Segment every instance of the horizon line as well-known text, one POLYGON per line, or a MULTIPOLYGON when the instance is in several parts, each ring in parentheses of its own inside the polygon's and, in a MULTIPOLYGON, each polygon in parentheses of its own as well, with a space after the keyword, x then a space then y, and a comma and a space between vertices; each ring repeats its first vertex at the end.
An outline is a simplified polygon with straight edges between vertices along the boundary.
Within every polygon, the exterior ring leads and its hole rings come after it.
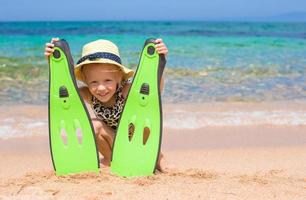
POLYGON ((82 20, 77 19, 75 20, 28 20, 1 20, 0 18, 0 23, 7 23, 37 22, 231 22, 252 23, 261 23, 259 22, 266 23, 306 23, 306 19, 304 20, 286 20, 278 19, 280 20, 274 19, 244 19, 246 20, 240 19, 178 19, 172 20, 173 19, 168 19, 160 20, 162 19, 157 20, 149 19, 144 20, 130 19, 131 20, 123 19, 112 19, 114 20, 108 19, 98 20, 94 19, 82 20))

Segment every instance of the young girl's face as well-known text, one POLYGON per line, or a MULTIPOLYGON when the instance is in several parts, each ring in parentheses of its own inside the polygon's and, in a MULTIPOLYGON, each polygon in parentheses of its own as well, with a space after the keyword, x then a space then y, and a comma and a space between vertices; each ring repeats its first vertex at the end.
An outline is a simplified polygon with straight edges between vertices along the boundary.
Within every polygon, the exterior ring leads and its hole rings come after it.
POLYGON ((83 67, 82 71, 89 90, 93 96, 94 95, 100 102, 106 103, 111 100, 115 93, 117 88, 117 84, 121 82, 122 77, 121 75, 121 71, 113 65, 109 64, 93 63, 95 64, 89 64, 83 67))

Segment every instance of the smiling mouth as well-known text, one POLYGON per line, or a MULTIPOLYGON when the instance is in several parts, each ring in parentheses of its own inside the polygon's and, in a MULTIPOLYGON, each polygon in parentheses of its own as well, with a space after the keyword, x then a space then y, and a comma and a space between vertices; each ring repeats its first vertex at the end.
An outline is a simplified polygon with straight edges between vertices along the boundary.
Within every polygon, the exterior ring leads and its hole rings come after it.
POLYGON ((107 93, 103 94, 97 94, 101 97, 103 97, 109 94, 107 93))

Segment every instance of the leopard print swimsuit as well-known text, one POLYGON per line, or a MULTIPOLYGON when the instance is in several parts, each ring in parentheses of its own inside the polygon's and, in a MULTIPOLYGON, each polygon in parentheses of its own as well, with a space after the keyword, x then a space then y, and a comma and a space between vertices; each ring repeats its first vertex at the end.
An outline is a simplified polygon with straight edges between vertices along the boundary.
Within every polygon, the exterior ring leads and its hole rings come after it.
POLYGON ((115 130, 117 129, 119 122, 120 117, 124 107, 125 99, 122 94, 122 90, 127 81, 124 81, 118 88, 117 86, 116 95, 115 93, 116 97, 115 105, 110 107, 107 107, 103 105, 102 104, 96 97, 92 96, 92 104, 91 104, 96 117, 104 122, 110 127, 115 130))

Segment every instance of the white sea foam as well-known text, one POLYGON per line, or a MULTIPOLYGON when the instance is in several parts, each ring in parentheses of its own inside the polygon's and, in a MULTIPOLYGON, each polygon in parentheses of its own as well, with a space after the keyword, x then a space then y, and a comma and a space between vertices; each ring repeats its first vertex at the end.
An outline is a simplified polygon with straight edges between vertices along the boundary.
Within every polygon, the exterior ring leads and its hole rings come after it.
POLYGON ((48 130, 48 124, 46 119, 38 121, 33 119, 27 118, 17 118, 19 119, 11 118, 6 118, 0 121, 0 138, 4 139, 11 138, 29 136, 31 135, 46 134, 48 130))
POLYGON ((175 111, 170 113, 165 114, 164 119, 164 125, 166 128, 179 129, 195 129, 204 127, 225 126, 237 126, 260 125, 282 125, 291 126, 306 125, 306 112, 291 111, 259 111, 243 112, 239 111, 213 112, 193 112, 179 111, 175 111))
POLYGON ((1 138, 5 139, 9 137, 13 137, 17 135, 18 135, 18 131, 13 129, 12 126, 8 125, 0 125, 0 138, 1 138))
MULTIPOLYGON (((235 126, 264 125, 271 125, 278 126, 282 125, 289 126, 293 126, 306 125, 306 111, 248 111, 234 111, 212 112, 190 112, 179 109, 172 112, 168 112, 164 113, 163 124, 165 128, 178 129, 196 129, 206 127, 235 126)), ((5 139, 3 138, 21 137, 33 135, 44 135, 48 134, 48 122, 46 118, 38 121, 30 118, 6 118, 0 121, 0 138, 5 139)))
POLYGON ((27 124, 25 124, 25 127, 29 129, 30 128, 44 127, 46 124, 45 122, 39 121, 38 122, 34 122, 27 124))

